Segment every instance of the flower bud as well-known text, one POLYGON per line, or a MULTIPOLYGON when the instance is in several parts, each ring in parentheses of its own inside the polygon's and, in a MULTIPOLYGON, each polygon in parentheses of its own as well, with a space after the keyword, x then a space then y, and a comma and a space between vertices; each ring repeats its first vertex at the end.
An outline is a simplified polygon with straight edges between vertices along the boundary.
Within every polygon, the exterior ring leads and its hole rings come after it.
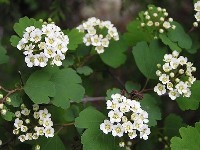
POLYGON ((157 64, 157 67, 160 68, 161 66, 161 64, 157 64))
POLYGON ((162 138, 160 136, 158 139, 159 142, 162 142, 162 138))
POLYGON ((40 145, 36 145, 35 148, 35 150, 40 150, 40 145))
POLYGON ((179 71, 179 74, 183 74, 184 72, 183 68, 182 70, 181 68, 179 71))
POLYGON ((194 22, 193 25, 194 27, 198 27, 198 23, 196 22, 194 22))
POLYGON ((196 67, 192 67, 192 72, 196 72, 196 67))
POLYGON ((164 140, 166 140, 167 142, 168 138, 167 135, 166 137, 165 135, 164 140))
POLYGON ((21 104, 21 109, 22 109, 26 108, 25 104, 21 104))
POLYGON ((125 143, 124 142, 120 142, 119 145, 120 147, 124 147, 125 145, 125 143))
POLYGON ((159 33, 163 33, 165 31, 163 29, 159 29, 159 33))
POLYGON ((164 18, 162 17, 161 16, 160 21, 164 21, 164 18))
POLYGON ((175 76, 173 72, 171 72, 170 75, 170 77, 174 78, 173 77, 175 76))
POLYGON ((145 23, 141 23, 141 27, 144 27, 145 25, 145 23))
POLYGON ((177 82, 180 82, 180 80, 181 79, 177 78, 176 77, 175 82, 179 83, 177 82))
POLYGON ((7 103, 11 103, 11 98, 7 97, 6 100, 7 103))
POLYGON ((13 134, 18 135, 19 134, 19 130, 18 129, 14 129, 13 132, 13 134))
POLYGON ((48 22, 52 22, 52 19, 50 18, 48 18, 48 22))
POLYGON ((127 144, 128 146, 132 146, 132 142, 130 141, 128 141, 127 144))
POLYGON ((3 94, 0 94, 0 99, 2 99, 3 98, 3 94))
POLYGON ((0 109, 3 109, 4 104, 2 102, 0 105, 0 109))
POLYGON ((173 18, 169 18, 169 20, 168 18, 169 22, 173 22, 173 18))
POLYGON ((7 110, 6 109, 2 109, 1 111, 1 115, 6 115, 7 110))
POLYGON ((28 124, 30 123, 30 119, 26 119, 25 121, 27 125, 28 124))
POLYGON ((153 16, 156 17, 159 15, 157 13, 153 13, 153 16))
POLYGON ((0 147, 2 144, 2 140, 0 140, 0 147))
POLYGON ((176 26, 174 25, 172 25, 172 29, 176 29, 176 26))

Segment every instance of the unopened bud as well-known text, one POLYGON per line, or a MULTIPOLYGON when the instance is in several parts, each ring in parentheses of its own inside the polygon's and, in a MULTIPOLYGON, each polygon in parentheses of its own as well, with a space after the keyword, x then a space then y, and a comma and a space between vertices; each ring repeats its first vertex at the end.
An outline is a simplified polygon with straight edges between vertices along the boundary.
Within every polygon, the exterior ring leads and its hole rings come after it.
POLYGON ((36 145, 35 148, 35 150, 40 150, 40 145, 36 145))
POLYGON ((183 68, 182 70, 181 68, 179 71, 179 74, 183 74, 184 72, 183 68))
POLYGON ((162 138, 161 137, 157 139, 159 140, 157 141, 162 142, 162 138))
POLYGON ((168 138, 167 135, 166 137, 165 135, 164 140, 166 140, 167 142, 168 138))
POLYGON ((194 27, 198 27, 198 23, 196 22, 194 22, 193 25, 194 27))
POLYGON ((48 22, 52 22, 52 19, 50 18, 48 18, 48 22))
POLYGON ((159 29, 159 33, 163 33, 165 31, 163 29, 159 29))
POLYGON ((6 109, 2 109, 1 111, 1 115, 6 115, 7 110, 6 109))
POLYGON ((170 77, 174 78, 173 77, 175 76, 173 72, 171 72, 170 75, 170 77))
POLYGON ((179 83, 177 82, 180 82, 180 80, 181 79, 177 78, 176 77, 175 82, 179 83))
POLYGON ((157 67, 160 68, 161 66, 161 64, 157 64, 157 67))
POLYGON ((43 22, 43 19, 39 19, 40 22, 43 22))
POLYGON ((27 125, 28 124, 30 123, 30 119, 26 119, 25 121, 27 125))
POLYGON ((6 100, 7 103, 11 103, 11 98, 7 97, 6 100))
POLYGON ((2 102, 0 105, 0 109, 3 109, 4 105, 2 102))
POLYGON ((3 98, 3 94, 0 94, 0 99, 2 99, 3 98))

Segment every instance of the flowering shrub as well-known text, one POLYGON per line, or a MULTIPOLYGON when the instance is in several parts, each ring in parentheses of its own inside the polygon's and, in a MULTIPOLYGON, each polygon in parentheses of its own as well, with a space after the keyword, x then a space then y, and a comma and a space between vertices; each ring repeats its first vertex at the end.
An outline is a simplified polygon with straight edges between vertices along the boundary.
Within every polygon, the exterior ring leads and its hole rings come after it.
POLYGON ((5 72, 5 79, 0 81, 0 149, 8 149, 63 150, 67 149, 82 150, 132 150, 165 149, 180 150, 184 149, 193 150, 199 149, 200 123, 195 115, 193 119, 191 114, 197 115, 200 102, 199 59, 199 34, 195 34, 200 18, 200 1, 194 1, 194 10, 198 12, 192 17, 198 22, 191 23, 191 29, 186 32, 186 27, 170 18, 171 14, 165 8, 149 5, 145 10, 138 13, 138 17, 128 23, 126 30, 122 34, 116 23, 94 17, 90 18, 71 29, 65 29, 64 24, 54 23, 50 17, 47 21, 26 17, 20 18, 18 22, 14 24, 13 28, 15 32, 10 39, 12 50, 7 52, 5 48, 10 49, 10 45, 5 47, 0 44, 0 60, 1 68, 0 79, 5 72), (8 66, 13 66, 10 70, 8 66))

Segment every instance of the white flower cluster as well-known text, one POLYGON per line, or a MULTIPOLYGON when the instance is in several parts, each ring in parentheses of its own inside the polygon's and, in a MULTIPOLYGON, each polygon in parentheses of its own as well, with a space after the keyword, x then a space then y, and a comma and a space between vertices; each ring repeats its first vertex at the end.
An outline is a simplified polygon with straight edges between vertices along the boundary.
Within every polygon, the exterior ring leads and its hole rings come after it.
POLYGON ((199 20, 200 22, 200 1, 197 1, 194 5, 194 10, 198 12, 195 14, 195 17, 197 22, 194 22, 193 24, 196 28, 198 25, 199 20))
POLYGON ((21 106, 21 111, 19 111, 15 112, 16 120, 15 118, 13 134, 19 135, 18 138, 21 142, 23 142, 27 140, 35 140, 39 138, 39 136, 52 137, 54 136, 54 132, 53 123, 51 119, 51 115, 46 108, 42 110, 39 110, 39 106, 35 104, 33 106, 33 113, 31 110, 27 109, 25 105, 23 103, 21 106), (34 120, 31 120, 32 116, 28 116, 30 115, 33 115, 34 120), (36 125, 33 124, 36 123, 36 125))
POLYGON ((26 61, 28 67, 38 66, 41 67, 45 67, 49 60, 51 65, 55 65, 60 66, 62 65, 62 60, 66 59, 65 58, 65 54, 68 50, 67 46, 69 42, 69 40, 68 36, 63 33, 60 28, 53 23, 47 23, 49 24, 44 24, 42 25, 42 29, 36 28, 33 26, 27 27, 24 32, 23 37, 19 42, 17 46, 18 49, 24 51, 23 53, 25 56, 25 63, 26 61))
POLYGON ((109 45, 109 40, 113 39, 116 41, 120 40, 119 39, 119 35, 116 27, 109 21, 101 21, 101 20, 94 17, 93 17, 91 18, 90 18, 85 22, 77 27, 77 30, 78 28, 79 32, 83 32, 86 33, 83 39, 83 43, 84 42, 86 46, 91 46, 89 45, 95 46, 95 50, 96 50, 98 54, 100 54, 104 52, 104 48, 108 47, 109 45), (106 35, 103 35, 103 32, 105 28, 106 30, 106 35))
POLYGON ((112 95, 111 96, 112 100, 108 100, 107 103, 107 109, 109 109, 110 110, 108 114, 109 120, 104 120, 104 122, 100 125, 100 129, 106 134, 107 134, 112 131, 112 135, 115 136, 121 137, 127 134, 130 139, 133 139, 137 137, 137 130, 140 134, 140 138, 146 140, 148 139, 148 135, 150 134, 150 129, 147 124, 149 122, 148 118, 148 114, 146 111, 142 110, 139 102, 134 100, 129 99, 124 96, 120 94, 114 94, 112 95))
POLYGON ((153 30, 155 37, 153 38, 157 38, 158 33, 162 33, 171 28, 174 29, 176 28, 176 26, 171 24, 173 21, 172 17, 167 19, 168 14, 166 10, 160 7, 156 7, 152 5, 150 6, 149 6, 147 11, 143 12, 142 13, 140 19, 141 23, 141 27, 146 29, 147 28, 153 30))
POLYGON ((179 54, 177 51, 173 51, 172 54, 165 54, 163 61, 165 62, 163 66, 161 68, 161 65, 159 63, 158 66, 159 70, 156 71, 156 75, 159 77, 159 81, 162 83, 158 83, 154 88, 154 91, 157 92, 158 95, 162 95, 166 93, 168 93, 169 97, 173 100, 174 100, 181 95, 183 95, 183 97, 190 97, 191 93, 190 88, 191 86, 196 80, 192 74, 192 73, 196 71, 196 67, 193 67, 193 65, 190 61, 189 63, 187 57, 179 56, 179 54))

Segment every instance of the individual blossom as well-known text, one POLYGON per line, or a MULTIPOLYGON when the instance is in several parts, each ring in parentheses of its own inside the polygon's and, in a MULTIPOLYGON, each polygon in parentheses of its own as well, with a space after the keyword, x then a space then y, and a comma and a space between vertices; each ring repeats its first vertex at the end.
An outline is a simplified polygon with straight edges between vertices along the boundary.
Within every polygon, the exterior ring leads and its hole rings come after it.
POLYGON ((40 136, 44 136, 48 138, 54 136, 54 132, 53 123, 51 119, 51 115, 46 108, 42 109, 39 109, 39 105, 35 104, 33 106, 32 110, 27 108, 23 103, 21 106, 21 111, 16 111, 15 114, 16 118, 14 124, 13 134, 18 135, 18 139, 22 142, 29 140, 35 140, 39 138, 40 136), (31 115, 33 116, 30 116, 31 115))
POLYGON ((160 66, 162 65, 158 64, 159 68, 156 72, 157 77, 158 76, 160 83, 159 83, 154 87, 154 91, 159 95, 164 95, 166 92, 172 100, 174 100, 178 97, 182 96, 185 97, 189 97, 191 96, 191 92, 190 89, 192 85, 196 80, 196 79, 193 75, 193 74, 196 70, 196 67, 193 67, 193 64, 190 62, 188 62, 188 58, 183 56, 179 56, 179 54, 177 51, 173 51, 172 54, 165 54, 163 59, 164 63, 162 67, 160 66))
POLYGON ((108 47, 111 39, 118 41, 119 39, 119 35, 117 30, 114 26, 110 21, 103 21, 94 17, 93 17, 91 18, 90 18, 82 24, 77 27, 77 28, 79 31, 80 32, 84 32, 85 34, 85 36, 83 38, 83 43, 87 46, 91 46, 91 45, 95 47, 96 52, 99 54, 104 53, 105 49, 106 48, 108 47))
POLYGON ((62 62, 65 58, 65 53, 67 52, 68 48, 69 40, 68 36, 64 34, 58 26, 57 26, 52 22, 50 23, 43 23, 42 27, 41 28, 37 28, 33 26, 30 26, 25 29, 22 39, 18 42, 17 48, 22 51, 25 56, 25 61, 28 67, 35 67, 33 66, 44 67, 48 65, 48 64, 60 66, 62 65, 62 62))
MULTIPOLYGON (((112 136, 117 137, 128 137, 129 139, 133 139, 137 137, 138 136, 142 139, 147 140, 150 133, 150 130, 147 124, 149 122, 148 118, 148 114, 146 111, 142 110, 140 103, 138 101, 129 99, 123 95, 117 93, 111 95, 111 100, 108 100, 106 104, 107 104, 107 109, 109 110, 108 115, 108 119, 104 120, 104 122, 100 124, 100 130, 101 130, 106 134, 112 134, 112 136)), ((121 145, 119 146, 123 147, 123 142, 118 144, 121 145)))

